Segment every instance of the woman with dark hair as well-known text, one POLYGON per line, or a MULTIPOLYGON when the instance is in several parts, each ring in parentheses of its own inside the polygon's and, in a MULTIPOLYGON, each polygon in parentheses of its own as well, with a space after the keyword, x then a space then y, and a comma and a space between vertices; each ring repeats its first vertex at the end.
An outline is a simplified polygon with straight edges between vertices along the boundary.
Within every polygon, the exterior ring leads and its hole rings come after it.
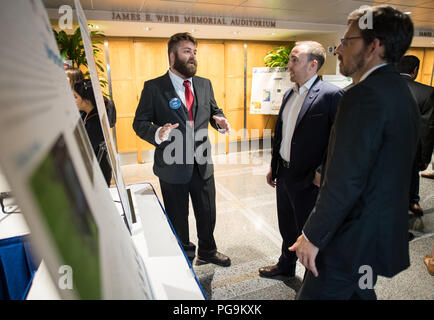
POLYGON ((76 102, 78 108, 81 112, 83 122, 95 154, 97 157, 101 147, 103 147, 102 156, 99 164, 107 184, 109 186, 111 181, 112 169, 107 159, 107 151, 105 147, 105 142, 102 129, 101 124, 96 106, 96 102, 93 91, 91 80, 86 79, 77 81, 74 85, 73 92, 76 102))

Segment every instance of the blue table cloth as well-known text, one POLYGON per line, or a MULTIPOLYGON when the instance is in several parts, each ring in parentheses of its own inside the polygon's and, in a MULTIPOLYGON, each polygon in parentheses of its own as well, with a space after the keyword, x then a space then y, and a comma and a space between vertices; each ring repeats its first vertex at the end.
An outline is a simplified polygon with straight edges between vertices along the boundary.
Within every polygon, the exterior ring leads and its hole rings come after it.
POLYGON ((30 287, 35 273, 39 265, 40 261, 36 261, 32 255, 28 235, 24 236, 19 236, 0 240, 0 300, 23 300, 25 299, 30 287))

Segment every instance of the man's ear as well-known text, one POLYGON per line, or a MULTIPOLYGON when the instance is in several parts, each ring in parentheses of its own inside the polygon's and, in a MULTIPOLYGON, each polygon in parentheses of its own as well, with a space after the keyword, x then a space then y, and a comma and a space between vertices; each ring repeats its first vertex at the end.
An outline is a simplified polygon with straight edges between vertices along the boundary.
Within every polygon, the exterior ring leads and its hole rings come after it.
POLYGON ((171 67, 173 64, 175 60, 175 56, 174 52, 170 52, 169 55, 169 66, 171 67))
POLYGON ((413 79, 416 79, 418 74, 418 70, 419 68, 420 67, 416 66, 413 71, 411 75, 413 79))
POLYGON ((311 68, 316 72, 318 68, 318 61, 315 59, 314 58, 311 62, 311 68))

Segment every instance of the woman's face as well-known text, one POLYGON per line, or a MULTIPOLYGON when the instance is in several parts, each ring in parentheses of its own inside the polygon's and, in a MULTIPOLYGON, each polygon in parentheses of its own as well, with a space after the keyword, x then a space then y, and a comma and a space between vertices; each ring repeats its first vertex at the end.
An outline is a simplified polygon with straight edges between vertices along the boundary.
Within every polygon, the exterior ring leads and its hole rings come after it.
POLYGON ((82 98, 80 96, 74 89, 73 92, 75 99, 78 109, 84 111, 84 102, 82 98))

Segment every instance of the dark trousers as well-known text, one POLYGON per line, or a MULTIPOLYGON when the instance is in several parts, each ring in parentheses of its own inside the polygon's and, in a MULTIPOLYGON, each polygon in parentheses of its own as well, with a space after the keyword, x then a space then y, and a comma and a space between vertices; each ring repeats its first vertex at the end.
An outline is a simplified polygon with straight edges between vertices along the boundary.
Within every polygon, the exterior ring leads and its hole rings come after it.
POLYGON ((316 278, 311 271, 307 271, 301 288, 296 295, 296 300, 375 300, 377 299, 374 287, 377 280, 377 275, 373 273, 371 281, 372 288, 363 288, 359 282, 366 285, 366 282, 361 278, 364 274, 348 274, 329 266, 325 266, 320 269, 317 265, 319 274, 316 278))
POLYGON ((315 204, 319 188, 311 183, 307 188, 300 190, 293 190, 285 177, 286 168, 280 168, 279 173, 277 178, 276 193, 278 220, 279 229, 282 237, 282 244, 281 255, 278 262, 278 266, 286 273, 291 273, 295 272, 297 257, 295 252, 291 252, 287 249, 294 244, 299 236, 302 234, 303 227, 315 204))
POLYGON ((198 170, 197 164, 195 164, 192 177, 189 183, 183 184, 173 184, 165 182, 160 179, 160 183, 165 209, 186 254, 190 261, 194 260, 196 246, 190 242, 188 217, 189 211, 189 196, 190 194, 196 221, 196 226, 198 238, 198 255, 204 257, 208 257, 213 255, 217 252, 215 240, 213 234, 216 221, 215 184, 213 175, 206 180, 202 178, 198 170))
POLYGON ((411 178, 409 199, 411 205, 412 204, 417 203, 420 201, 419 188, 420 184, 420 180, 419 171, 417 167, 416 161, 414 161, 411 178))

